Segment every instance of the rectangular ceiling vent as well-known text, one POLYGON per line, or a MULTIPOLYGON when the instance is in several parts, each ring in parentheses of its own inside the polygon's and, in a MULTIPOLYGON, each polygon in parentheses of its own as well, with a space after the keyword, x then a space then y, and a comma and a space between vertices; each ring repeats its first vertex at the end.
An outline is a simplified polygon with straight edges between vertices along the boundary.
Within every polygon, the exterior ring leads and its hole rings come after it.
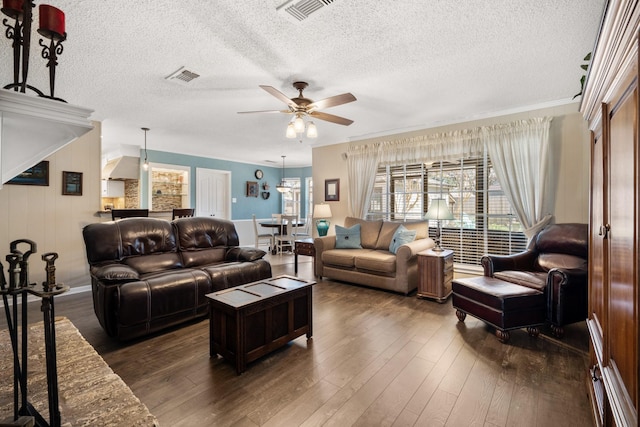
POLYGON ((183 66, 176 71, 165 78, 167 80, 173 82, 182 84, 186 84, 190 82, 201 75, 188 70, 183 66))
POLYGON ((291 21, 297 23, 307 19, 312 14, 316 12, 325 6, 332 4, 336 0, 285 0, 281 5, 276 8, 277 11, 291 21))

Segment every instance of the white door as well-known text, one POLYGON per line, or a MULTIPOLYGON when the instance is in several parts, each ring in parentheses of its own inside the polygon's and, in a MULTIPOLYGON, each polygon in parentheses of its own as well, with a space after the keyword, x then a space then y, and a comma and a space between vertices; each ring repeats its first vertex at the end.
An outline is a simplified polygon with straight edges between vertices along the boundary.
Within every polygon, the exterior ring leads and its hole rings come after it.
POLYGON ((231 189, 231 171, 225 171, 202 168, 196 168, 196 216, 212 216, 224 219, 231 219, 230 199, 231 189))

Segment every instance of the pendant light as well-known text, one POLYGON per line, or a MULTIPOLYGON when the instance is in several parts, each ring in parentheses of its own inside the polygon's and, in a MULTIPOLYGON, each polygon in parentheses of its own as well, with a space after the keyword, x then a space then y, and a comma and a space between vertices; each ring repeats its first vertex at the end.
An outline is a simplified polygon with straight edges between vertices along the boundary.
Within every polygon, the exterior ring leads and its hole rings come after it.
POLYGON ((276 187, 277 191, 281 193, 289 192, 290 188, 285 183, 285 156, 283 154, 282 159, 283 164, 282 169, 282 180, 276 187))
POLYGON ((142 167, 144 171, 148 171, 149 167, 149 164, 147 154, 147 132, 151 129, 144 127, 140 129, 144 131, 145 136, 144 143, 144 152, 145 156, 143 165, 142 167))

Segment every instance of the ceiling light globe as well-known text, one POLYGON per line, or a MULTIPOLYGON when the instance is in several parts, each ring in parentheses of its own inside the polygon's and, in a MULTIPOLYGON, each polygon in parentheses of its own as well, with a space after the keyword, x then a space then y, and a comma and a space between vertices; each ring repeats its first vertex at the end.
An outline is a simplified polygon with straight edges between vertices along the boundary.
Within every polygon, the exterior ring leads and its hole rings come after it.
POLYGON ((305 128, 305 124, 302 118, 303 117, 297 116, 293 123, 293 126, 296 133, 300 133, 304 132, 305 128))
POLYGON ((318 136, 317 128, 314 122, 309 122, 307 127, 307 131, 306 136, 309 138, 317 138, 318 136))
POLYGON ((295 131, 293 123, 289 123, 286 130, 286 137, 292 139, 296 138, 296 131, 295 131))

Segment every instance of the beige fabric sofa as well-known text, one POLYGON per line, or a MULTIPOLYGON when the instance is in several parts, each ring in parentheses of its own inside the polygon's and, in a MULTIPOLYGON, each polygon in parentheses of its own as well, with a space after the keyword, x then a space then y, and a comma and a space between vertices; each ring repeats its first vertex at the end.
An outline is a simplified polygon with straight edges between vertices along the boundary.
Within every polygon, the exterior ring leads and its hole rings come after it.
POLYGON ((424 221, 414 222, 388 222, 380 220, 364 220, 351 217, 346 217, 344 227, 351 227, 356 224, 361 224, 361 243, 362 249, 335 249, 336 236, 328 236, 315 238, 314 243, 316 254, 316 275, 322 277, 408 294, 417 288, 418 278, 417 253, 430 248, 434 247, 434 241, 428 237, 428 222, 424 221), (407 229, 417 231, 416 238, 413 242, 400 246, 396 254, 390 253, 389 248, 394 233, 401 223, 407 229))

